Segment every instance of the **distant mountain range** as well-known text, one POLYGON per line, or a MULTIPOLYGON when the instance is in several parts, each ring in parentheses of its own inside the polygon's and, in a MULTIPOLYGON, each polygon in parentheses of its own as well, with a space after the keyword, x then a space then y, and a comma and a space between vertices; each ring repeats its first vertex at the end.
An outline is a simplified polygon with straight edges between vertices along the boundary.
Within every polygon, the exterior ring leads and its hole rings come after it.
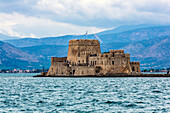
POLYGON ((30 66, 32 66, 33 68, 34 64, 32 63, 37 63, 38 65, 38 61, 39 62, 37 58, 32 55, 27 53, 27 52, 22 51, 22 50, 15 47, 7 43, 0 41, 0 69, 3 69, 1 68, 5 69, 10 68, 8 69, 15 68, 26 68, 30 66))
MULTIPOLYGON (((67 56, 68 42, 72 39, 99 39, 101 42, 101 48, 102 52, 109 51, 109 49, 124 49, 126 53, 130 53, 131 57, 131 60, 140 61, 141 63, 141 68, 157 68, 170 67, 170 45, 169 47, 170 41, 170 26, 160 26, 140 25, 138 26, 122 26, 115 29, 109 30, 102 32, 94 34, 84 35, 69 35, 57 37, 50 37, 37 39, 31 38, 16 39, 10 40, 5 40, 5 44, 9 43, 11 43, 7 45, 14 47, 16 52, 17 51, 24 52, 21 54, 27 54, 24 61, 23 57, 15 57, 15 55, 11 55, 14 56, 13 59, 15 61, 14 59, 19 60, 25 62, 27 62, 30 67, 32 66, 38 68, 42 68, 42 65, 46 67, 50 67, 50 60, 52 56, 59 56, 57 57, 67 56)), ((10 54, 9 56, 2 56, 1 58, 10 58, 10 54)), ((4 51, 8 52, 8 48, 4 51)), ((1 49, 3 47, 0 47, 0 51, 1 49)), ((2 54, 6 54, 8 53, 4 53, 2 54)), ((22 66, 22 63, 18 63, 21 64, 22 66)))
POLYGON ((16 37, 5 35, 1 33, 0 34, 0 41, 6 40, 17 39, 21 39, 18 37, 16 37))
POLYGON ((158 26, 160 25, 146 24, 141 24, 139 25, 126 25, 115 28, 114 29, 108 30, 101 32, 97 33, 97 35, 103 35, 108 34, 119 33, 132 30, 144 28, 153 27, 158 26))

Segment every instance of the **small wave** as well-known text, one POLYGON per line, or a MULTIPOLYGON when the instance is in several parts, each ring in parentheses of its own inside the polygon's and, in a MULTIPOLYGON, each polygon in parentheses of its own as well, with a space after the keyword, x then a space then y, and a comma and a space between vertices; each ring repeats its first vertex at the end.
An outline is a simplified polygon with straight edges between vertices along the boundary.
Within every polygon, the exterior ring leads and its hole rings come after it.
POLYGON ((134 103, 140 104, 144 104, 145 102, 138 101, 140 102, 136 102, 134 103))
POLYGON ((66 105, 62 102, 61 102, 57 104, 55 105, 57 106, 62 106, 66 105))
POLYGON ((163 93, 161 91, 155 90, 156 91, 151 91, 154 93, 163 93))
POLYGON ((123 103, 120 101, 108 101, 104 103, 111 104, 116 104, 121 105, 123 103))
POLYGON ((138 106, 135 104, 127 104, 129 105, 125 105, 125 107, 130 107, 133 108, 138 106))
POLYGON ((37 101, 39 102, 35 102, 38 103, 46 103, 43 101, 37 101))

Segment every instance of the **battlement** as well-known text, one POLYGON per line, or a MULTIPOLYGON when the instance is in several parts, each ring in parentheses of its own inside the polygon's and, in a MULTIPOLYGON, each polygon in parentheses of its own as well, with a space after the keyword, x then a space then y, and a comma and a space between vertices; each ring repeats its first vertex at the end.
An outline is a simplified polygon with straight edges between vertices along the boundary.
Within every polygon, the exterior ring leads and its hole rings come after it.
POLYGON ((56 62, 66 62, 67 61, 67 57, 52 57, 51 59, 51 63, 56 62))
POLYGON ((94 39, 78 39, 80 40, 76 39, 71 40, 69 42, 69 46, 100 46, 100 42, 98 40, 94 39))
POLYGON ((140 62, 130 62, 130 64, 136 64, 140 65, 140 62))
POLYGON ((110 53, 124 53, 124 50, 110 50, 110 53))

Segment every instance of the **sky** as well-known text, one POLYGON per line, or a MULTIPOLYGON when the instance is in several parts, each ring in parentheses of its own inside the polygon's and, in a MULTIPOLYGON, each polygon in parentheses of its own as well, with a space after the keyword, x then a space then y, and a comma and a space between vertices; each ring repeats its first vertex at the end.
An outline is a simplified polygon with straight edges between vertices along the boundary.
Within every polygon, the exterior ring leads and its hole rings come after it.
POLYGON ((30 37, 34 38, 41 37, 57 36, 75 34, 84 34, 87 30, 89 34, 90 33, 94 33, 102 31, 124 25, 150 24, 170 25, 170 0, 0 0, 0 33, 11 36, 20 37, 24 38, 25 37, 30 37))

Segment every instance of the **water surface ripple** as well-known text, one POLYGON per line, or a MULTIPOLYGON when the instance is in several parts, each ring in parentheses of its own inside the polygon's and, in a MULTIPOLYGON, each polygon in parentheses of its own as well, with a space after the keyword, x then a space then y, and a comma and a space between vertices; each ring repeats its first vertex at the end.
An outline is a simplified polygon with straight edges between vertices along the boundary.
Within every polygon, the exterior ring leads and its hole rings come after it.
POLYGON ((169 85, 170 79, 168 78, 32 78, 32 75, 18 75, 12 74, 14 75, 0 75, 0 112, 66 112, 64 113, 73 112, 84 112, 82 113, 91 112, 151 112, 170 112, 170 83, 169 85))

